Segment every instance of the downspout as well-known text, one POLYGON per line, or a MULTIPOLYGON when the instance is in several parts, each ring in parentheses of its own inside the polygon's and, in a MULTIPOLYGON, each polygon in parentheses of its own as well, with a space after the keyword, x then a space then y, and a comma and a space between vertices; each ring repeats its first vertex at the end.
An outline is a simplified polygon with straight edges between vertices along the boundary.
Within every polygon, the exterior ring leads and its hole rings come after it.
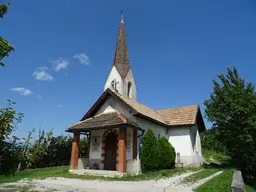
POLYGON ((140 135, 137 135, 137 175, 140 174, 141 170, 140 172, 140 160, 139 157, 140 159, 139 155, 140 149, 140 145, 139 138, 143 136, 145 132, 145 130, 141 129, 138 130, 142 132, 141 133, 140 135))

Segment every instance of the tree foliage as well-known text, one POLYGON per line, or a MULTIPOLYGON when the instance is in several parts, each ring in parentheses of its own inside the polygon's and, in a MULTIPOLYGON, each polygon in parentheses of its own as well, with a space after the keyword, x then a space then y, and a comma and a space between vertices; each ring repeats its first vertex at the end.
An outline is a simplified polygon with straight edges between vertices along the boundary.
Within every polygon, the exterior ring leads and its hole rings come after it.
POLYGON ((141 159, 141 164, 142 172, 157 171, 155 170, 165 169, 169 169, 174 168, 175 162, 176 153, 175 150, 165 137, 161 137, 158 141, 154 134, 152 130, 149 129, 146 133, 143 139, 142 143, 142 147, 140 155, 141 159))
POLYGON ((213 80, 214 86, 213 91, 210 95, 210 99, 206 100, 204 103, 206 107, 205 113, 209 121, 213 122, 213 128, 217 129, 219 133, 218 138, 225 145, 237 166, 241 169, 247 181, 252 181, 256 179, 256 105, 256 94, 254 88, 256 87, 251 83, 246 83, 245 80, 239 77, 238 72, 236 68, 231 69, 227 67, 227 75, 220 74, 218 75, 219 81, 213 80))
POLYGON ((10 3, 3 3, 5 4, 0 4, 0 18, 4 18, 3 17, 7 12, 9 4, 10 3))
POLYGON ((152 130, 149 129, 146 133, 144 137, 142 142, 141 157, 141 167, 143 172, 154 171, 158 169, 159 162, 159 158, 158 144, 157 139, 152 131, 152 130))
MULTIPOLYGON (((30 141, 30 146, 23 158, 23 169, 28 168, 40 168, 58 166, 64 165, 68 165, 70 162, 72 146, 72 139, 74 139, 70 136, 52 136, 52 131, 47 132, 47 133, 43 130, 40 129, 39 132, 38 136, 31 142, 30 141)), ((87 145, 88 143, 87 138, 82 138, 79 144, 79 147, 80 157, 86 157, 87 153, 87 145)))
POLYGON ((23 115, 22 113, 17 113, 15 109, 12 106, 16 103, 9 100, 8 101, 8 106, 5 108, 1 108, 0 111, 0 173, 9 174, 7 173, 13 172, 15 168, 14 166, 19 160, 20 147, 17 144, 18 137, 10 137, 10 135, 15 128, 17 124, 21 122, 23 115))
MULTIPOLYGON (((23 169, 30 168, 36 168, 56 166, 64 165, 68 165, 70 161, 71 150, 72 144, 72 137, 68 136, 62 136, 52 137, 52 131, 45 132, 43 129, 39 129, 37 136, 35 130, 29 131, 29 139, 23 138, 19 138, 14 136, 10 136, 16 128, 17 124, 21 122, 23 117, 23 113, 17 113, 13 106, 16 103, 8 100, 8 106, 0 109, 0 174, 8 174, 13 173, 19 168, 23 169), (33 138, 34 134, 36 136, 33 138)), ((81 140, 80 145, 81 152, 79 156, 85 157, 87 154, 87 138, 81 140)))
POLYGON ((158 140, 159 156, 159 169, 169 169, 174 168, 175 164, 175 160, 176 154, 175 150, 171 144, 168 141, 165 137, 163 137, 158 140))
POLYGON ((7 138, 11 134, 13 130, 16 126, 19 122, 20 123, 23 117, 23 115, 24 114, 20 113, 17 114, 15 109, 11 106, 17 103, 13 102, 10 102, 12 101, 8 100, 8 106, 5 108, 1 108, 0 111, 0 140, 2 141, 7 138))
POLYGON ((212 129, 207 129, 207 130, 201 133, 200 134, 201 143, 202 149, 218 152, 225 154, 228 152, 225 146, 221 140, 219 139, 220 135, 219 130, 215 128, 210 128, 212 129))
MULTIPOLYGON (((14 49, 13 46, 10 45, 7 40, 3 39, 0 35, 0 66, 5 66, 3 62, 2 63, 2 59, 5 57, 8 57, 10 52, 15 50, 14 49)), ((9 4, 7 3, 3 3, 5 4, 0 4, 0 18, 4 19, 3 18, 4 16, 7 12, 9 4)))

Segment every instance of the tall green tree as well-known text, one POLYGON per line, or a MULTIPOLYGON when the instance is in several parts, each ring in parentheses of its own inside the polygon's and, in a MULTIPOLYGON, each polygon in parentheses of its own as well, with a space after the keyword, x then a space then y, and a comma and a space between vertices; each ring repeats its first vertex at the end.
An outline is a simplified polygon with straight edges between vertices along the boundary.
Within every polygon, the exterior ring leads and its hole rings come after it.
MULTIPOLYGON (((0 35, 0 66, 4 67, 5 66, 3 62, 2 61, 3 58, 9 56, 9 53, 14 50, 13 46, 10 45, 7 40, 3 39, 0 35)), ((2 20, 5 14, 6 14, 8 9, 9 3, 3 3, 5 4, 0 4, 0 17, 2 20)))
POLYGON ((201 141, 202 149, 214 151, 219 152, 226 154, 227 153, 227 149, 226 148, 223 144, 221 140, 218 140, 219 134, 220 136, 218 129, 214 128, 210 128, 205 131, 201 133, 200 132, 200 137, 201 141))
POLYGON ((159 158, 158 143, 157 139, 154 134, 152 130, 149 129, 146 133, 144 137, 142 142, 141 157, 141 167, 143 172, 154 171, 158 169, 159 167, 159 158))
POLYGON ((11 133, 15 129, 17 124, 21 122, 23 115, 22 113, 17 113, 15 109, 11 106, 16 103, 14 102, 10 102, 12 101, 8 100, 8 106, 5 108, 1 108, 0 111, 0 175, 1 173, 6 174, 8 174, 15 171, 15 167, 17 168, 19 157, 20 149, 16 142, 18 138, 14 137, 10 137, 11 133))
POLYGON ((159 168, 162 169, 169 169, 174 168, 175 164, 175 160, 176 154, 175 150, 169 141, 164 137, 163 137, 158 140, 159 158, 159 168))
POLYGON ((3 141, 7 139, 15 128, 17 124, 21 122, 23 117, 23 113, 17 113, 15 109, 12 106, 17 103, 13 102, 10 102, 12 101, 8 100, 8 106, 5 108, 1 108, 0 111, 0 141, 3 141))
POLYGON ((236 68, 231 69, 227 68, 227 75, 219 74, 218 79, 213 81, 214 87, 209 99, 204 102, 206 107, 205 114, 209 121, 213 122, 213 127, 217 129, 219 133, 218 139, 226 146, 237 167, 241 168, 246 180, 254 181, 256 177, 256 103, 256 99, 255 86, 251 83, 246 83, 244 79, 240 77, 236 68))

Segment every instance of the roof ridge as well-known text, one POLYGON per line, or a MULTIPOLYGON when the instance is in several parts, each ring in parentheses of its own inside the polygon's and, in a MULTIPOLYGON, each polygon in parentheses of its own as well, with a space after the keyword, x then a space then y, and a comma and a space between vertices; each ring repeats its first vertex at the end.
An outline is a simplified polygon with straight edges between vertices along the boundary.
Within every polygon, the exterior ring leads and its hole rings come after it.
POLYGON ((141 103, 137 102, 137 100, 130 98, 120 94, 120 93, 112 91, 113 90, 109 90, 116 95, 124 102, 131 107, 138 113, 148 117, 152 119, 161 123, 163 123, 167 125, 168 125, 164 119, 153 109, 141 103), (129 103, 128 104, 129 100, 130 102, 134 102, 133 104, 139 105, 139 106, 147 109, 148 110, 149 110, 154 113, 155 116, 157 116, 157 118, 154 118, 149 115, 146 113, 143 114, 141 111, 141 110, 136 109, 136 108, 129 103))
POLYGON ((184 106, 180 107, 170 108, 165 109, 155 110, 157 112, 166 111, 170 110, 179 109, 191 107, 199 107, 199 104, 195 104, 193 105, 184 106))
POLYGON ((72 126, 68 126, 70 127, 81 124, 82 123, 91 119, 102 115, 106 115, 112 113, 116 113, 119 111, 111 111, 109 112, 101 113, 94 116, 80 121, 76 123, 71 125, 72 126))

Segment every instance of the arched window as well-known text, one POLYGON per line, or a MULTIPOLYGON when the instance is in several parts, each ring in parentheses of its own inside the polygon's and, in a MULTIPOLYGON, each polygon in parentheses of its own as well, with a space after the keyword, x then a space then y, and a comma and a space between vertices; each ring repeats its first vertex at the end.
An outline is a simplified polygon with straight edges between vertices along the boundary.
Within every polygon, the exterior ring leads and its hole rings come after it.
POLYGON ((131 96, 132 83, 130 82, 128 82, 128 88, 127 93, 127 97, 130 97, 131 99, 132 95, 131 96))

